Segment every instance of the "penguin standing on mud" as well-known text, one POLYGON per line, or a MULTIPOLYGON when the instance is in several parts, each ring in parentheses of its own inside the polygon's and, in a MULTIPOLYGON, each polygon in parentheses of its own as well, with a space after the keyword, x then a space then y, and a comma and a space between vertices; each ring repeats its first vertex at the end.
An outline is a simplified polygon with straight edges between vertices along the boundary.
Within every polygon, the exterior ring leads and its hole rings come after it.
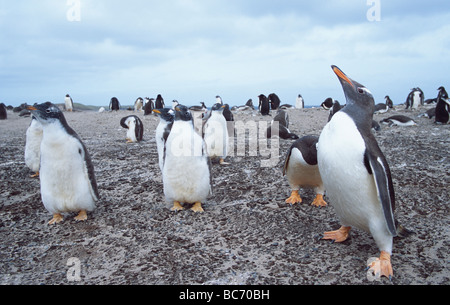
POLYGON ((438 89, 439 91, 435 115, 435 123, 438 124, 448 124, 450 121, 450 100, 448 95, 444 87, 442 86, 438 89))
POLYGON ((204 138, 208 154, 210 158, 220 158, 220 164, 224 165, 228 164, 223 160, 227 157, 228 153, 229 136, 228 135, 228 125, 223 113, 225 106, 220 104, 221 103, 216 103, 211 109, 211 115, 208 119, 205 124, 204 131, 204 138))
POLYGON ((43 129, 41 123, 32 115, 32 120, 30 125, 27 130, 26 134, 25 157, 25 163, 31 171, 32 170, 35 174, 30 177, 32 178, 39 177, 40 163, 41 154, 40 152, 43 135, 43 129))
POLYGON ((110 111, 119 111, 120 109, 120 104, 119 100, 115 97, 113 97, 110 102, 110 103, 109 107, 110 111))
POLYGON ((53 214, 53 218, 48 225, 59 223, 63 221, 62 213, 80 212, 74 220, 83 221, 87 220, 87 212, 91 212, 96 208, 96 203, 99 199, 99 195, 92 162, 89 154, 85 146, 77 134, 68 124, 63 114, 57 106, 49 102, 43 104, 27 107, 42 125, 43 131, 43 137, 41 145, 40 179, 42 200, 46 209, 53 214))
POLYGON ((157 146, 159 161, 159 166, 162 173, 163 171, 164 163, 165 159, 166 147, 166 143, 171 131, 174 121, 174 109, 170 108, 164 108, 162 109, 154 109, 153 112, 157 114, 160 118, 160 122, 156 129, 156 138, 157 146))
POLYGON ((261 114, 261 115, 265 116, 270 115, 270 104, 268 98, 264 95, 262 94, 258 96, 259 98, 259 110, 261 114))
POLYGON ((5 104, 4 103, 0 103, 0 120, 7 120, 7 109, 5 104))
POLYGON ((73 112, 74 108, 74 104, 72 99, 68 93, 65 98, 65 110, 69 112, 73 112))
POLYGON ((283 172, 283 175, 288 177, 287 178, 292 191, 291 197, 286 200, 286 203, 294 205, 303 201, 299 193, 300 187, 313 188, 316 193, 316 197, 312 204, 317 207, 323 207, 328 205, 324 200, 325 189, 319 171, 317 159, 317 150, 316 146, 319 138, 314 136, 305 136, 294 143, 288 151, 283 172))
POLYGON ((355 227, 371 233, 377 245, 381 251, 380 257, 369 264, 368 268, 378 279, 384 276, 390 278, 394 275, 391 263, 391 257, 393 245, 393 239, 397 234, 396 222, 394 218, 395 197, 390 168, 371 131, 374 109, 374 99, 369 90, 362 85, 346 76, 337 66, 331 66, 338 78, 343 88, 347 101, 347 106, 336 114, 323 130, 318 143, 318 162, 320 173, 330 201, 334 207, 342 225, 338 231, 324 233, 324 239, 332 240, 339 243, 347 240, 351 228, 355 227))
POLYGON ((179 211, 184 210, 183 203, 188 204, 193 204, 191 210, 197 213, 203 212, 202 203, 206 201, 211 192, 211 184, 210 161, 206 150, 206 146, 201 136, 195 132, 191 114, 188 108, 182 105, 175 106, 175 116, 173 125, 165 146, 166 150, 163 171, 163 182, 166 201, 173 204, 172 211, 179 211))
POLYGON ((128 116, 121 119, 120 124, 123 128, 128 129, 126 138, 127 142, 128 143, 136 143, 142 141, 144 132, 144 127, 142 122, 139 117, 138 117, 134 115, 130 115, 132 116, 128 116))

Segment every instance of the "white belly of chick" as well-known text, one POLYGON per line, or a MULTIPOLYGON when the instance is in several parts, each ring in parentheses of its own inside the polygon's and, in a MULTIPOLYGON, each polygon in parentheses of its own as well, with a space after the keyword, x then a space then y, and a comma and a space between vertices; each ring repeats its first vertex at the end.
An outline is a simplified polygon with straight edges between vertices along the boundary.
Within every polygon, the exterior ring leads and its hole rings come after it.
POLYGON ((41 170, 40 174, 41 184, 41 194, 44 206, 51 214, 70 212, 78 212, 82 210, 93 211, 95 208, 95 202, 92 195, 90 183, 84 159, 80 153, 83 149, 78 140, 65 133, 58 131, 52 131, 51 135, 44 134, 44 138, 41 147, 41 170))
POLYGON ((194 132, 193 127, 184 122, 178 122, 174 125, 166 144, 166 157, 163 170, 163 180, 165 197, 167 201, 172 203, 176 201, 184 203, 191 203, 204 202, 210 194, 210 175, 209 168, 206 156, 201 155, 204 147, 202 138, 194 132))
POLYGON ((300 187, 322 188, 323 185, 318 166, 308 164, 304 159, 301 153, 297 148, 293 148, 291 154, 290 159, 287 170, 287 175, 288 181, 290 185, 293 190, 299 190, 300 187))

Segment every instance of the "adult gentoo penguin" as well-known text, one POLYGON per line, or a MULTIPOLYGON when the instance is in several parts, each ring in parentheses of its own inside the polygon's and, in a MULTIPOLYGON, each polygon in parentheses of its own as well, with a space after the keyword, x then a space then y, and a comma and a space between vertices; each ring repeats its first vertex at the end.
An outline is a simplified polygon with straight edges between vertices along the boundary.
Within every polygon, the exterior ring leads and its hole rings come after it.
POLYGON ((413 88, 407 98, 406 105, 406 109, 417 110, 419 107, 420 106, 424 104, 424 95, 423 91, 419 88, 413 88))
POLYGON ((39 177, 40 161, 40 149, 43 136, 43 129, 41 124, 33 115, 32 117, 31 123, 26 132, 25 158, 25 163, 31 171, 32 170, 35 174, 30 177, 32 178, 39 177))
POLYGON ((286 140, 289 139, 299 139, 299 138, 296 134, 292 133, 289 129, 289 116, 287 112, 281 109, 279 109, 277 114, 270 124, 272 125, 268 127, 266 132, 267 138, 272 138, 272 136, 276 136, 277 135, 281 138, 286 140), (275 122, 279 122, 276 125, 275 122))
POLYGON ((320 172, 327 194, 340 219, 342 226, 338 231, 324 233, 324 238, 338 242, 342 242, 346 240, 352 227, 355 227, 370 232, 375 240, 381 252, 380 258, 368 266, 378 279, 382 276, 393 277, 393 271, 390 260, 392 252, 393 237, 397 235, 396 224, 394 219, 395 195, 389 166, 372 133, 371 128, 374 109, 374 99, 369 90, 362 85, 346 76, 337 66, 331 66, 341 82, 347 101, 347 106, 336 114, 323 130, 318 143, 318 163, 320 172))
POLYGON ((139 117, 138 117, 134 115, 130 115, 132 116, 128 116, 121 119, 120 124, 123 128, 128 129, 126 138, 127 142, 128 143, 134 143, 142 141, 144 132, 144 127, 142 122, 139 117))
POLYGON ((450 121, 450 100, 448 95, 444 87, 442 85, 439 89, 439 93, 437 99, 437 103, 435 117, 435 123, 438 124, 448 124, 450 121))
POLYGON ((156 129, 156 139, 158 152, 159 162, 159 166, 162 173, 163 170, 164 163, 165 157, 165 152, 166 148, 165 145, 170 134, 173 125, 174 119, 174 114, 175 110, 171 108, 164 108, 162 109, 156 109, 152 110, 160 117, 160 122, 156 129))
POLYGON ((120 105, 119 100, 115 97, 113 97, 110 102, 110 103, 109 107, 110 111, 119 111, 120 109, 120 105))
POLYGON ((228 142, 229 144, 228 126, 227 122, 223 114, 224 108, 225 110, 225 105, 221 105, 220 103, 216 103, 211 109, 211 116, 207 120, 204 127, 204 139, 206 146, 207 152, 210 158, 220 158, 220 164, 224 165, 228 164, 224 161, 228 154, 228 142))
POLYGON ((135 100, 134 109, 135 112, 139 112, 143 110, 144 102, 143 98, 142 97, 138 97, 136 101, 135 100))
POLYGON ((278 110, 281 104, 281 101, 279 97, 274 93, 272 93, 268 96, 270 104, 272 110, 278 110))
POLYGON ((305 105, 304 104, 304 100, 301 94, 299 94, 296 100, 296 104, 295 108, 298 109, 304 109, 305 105))
POLYGON ((144 100, 144 116, 147 116, 153 113, 154 105, 154 100, 152 97, 151 99, 147 97, 144 100))
POLYGON ((161 109, 165 108, 165 105, 163 97, 159 94, 156 99, 155 104, 155 109, 161 109))
POLYGON ((49 102, 46 103, 27 107, 42 125, 43 129, 43 138, 41 144, 41 154, 40 173, 41 195, 44 206, 48 211, 54 215, 49 224, 55 224, 63 221, 62 213, 79 212, 79 215, 75 219, 79 221, 87 220, 87 212, 93 211, 96 207, 95 203, 99 200, 99 195, 92 162, 89 154, 85 146, 77 134, 68 124, 63 114, 57 106, 49 102))
POLYGON ((69 112, 73 112, 74 108, 73 100, 72 99, 68 93, 65 97, 65 110, 69 112))
POLYGON ((7 109, 5 104, 3 103, 1 103, 0 106, 0 120, 7 120, 7 109))
POLYGON ((319 138, 315 136, 305 136, 294 143, 288 151, 284 167, 283 175, 288 177, 287 178, 292 191, 291 197, 286 200, 286 203, 294 205, 303 201, 299 193, 300 188, 314 188, 316 193, 316 197, 312 204, 313 205, 318 207, 327 206, 327 204, 324 200, 325 189, 319 171, 317 159, 317 150, 316 146, 319 138))
POLYGON ((187 107, 182 105, 175 106, 175 116, 173 126, 166 143, 166 151, 163 172, 163 182, 166 201, 173 203, 172 211, 179 211, 184 209, 181 203, 193 204, 191 209, 195 212, 204 212, 202 204, 208 197, 211 192, 210 167, 209 158, 206 151, 206 147, 202 137, 195 132, 192 119, 192 115, 187 107))
POLYGON ((263 94, 262 94, 258 96, 259 98, 259 110, 260 112, 263 116, 270 115, 270 106, 268 98, 263 94))
POLYGON ((402 115, 396 115, 382 120, 379 122, 382 124, 388 125, 389 127, 394 126, 414 126, 418 124, 412 119, 406 116, 402 115))

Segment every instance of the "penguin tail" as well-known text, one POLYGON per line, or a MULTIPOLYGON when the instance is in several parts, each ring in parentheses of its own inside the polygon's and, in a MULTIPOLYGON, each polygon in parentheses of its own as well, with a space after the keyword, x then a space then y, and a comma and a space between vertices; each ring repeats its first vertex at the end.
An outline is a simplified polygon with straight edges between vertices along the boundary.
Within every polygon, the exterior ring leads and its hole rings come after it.
POLYGON ((406 228, 402 225, 401 224, 397 224, 397 237, 400 238, 406 238, 414 234, 415 234, 415 232, 410 230, 406 228))

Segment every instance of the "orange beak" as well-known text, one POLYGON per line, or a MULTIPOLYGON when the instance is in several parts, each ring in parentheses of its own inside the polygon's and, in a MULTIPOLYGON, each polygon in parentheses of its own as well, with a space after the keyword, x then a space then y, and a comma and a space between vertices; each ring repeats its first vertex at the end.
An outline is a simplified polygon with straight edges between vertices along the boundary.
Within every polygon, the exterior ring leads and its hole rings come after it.
POLYGON ((28 106, 26 109, 31 111, 36 110, 38 109, 32 106, 28 106))
POLYGON ((334 66, 333 65, 333 70, 338 77, 343 80, 349 84, 353 87, 354 87, 353 83, 338 67, 334 66))

